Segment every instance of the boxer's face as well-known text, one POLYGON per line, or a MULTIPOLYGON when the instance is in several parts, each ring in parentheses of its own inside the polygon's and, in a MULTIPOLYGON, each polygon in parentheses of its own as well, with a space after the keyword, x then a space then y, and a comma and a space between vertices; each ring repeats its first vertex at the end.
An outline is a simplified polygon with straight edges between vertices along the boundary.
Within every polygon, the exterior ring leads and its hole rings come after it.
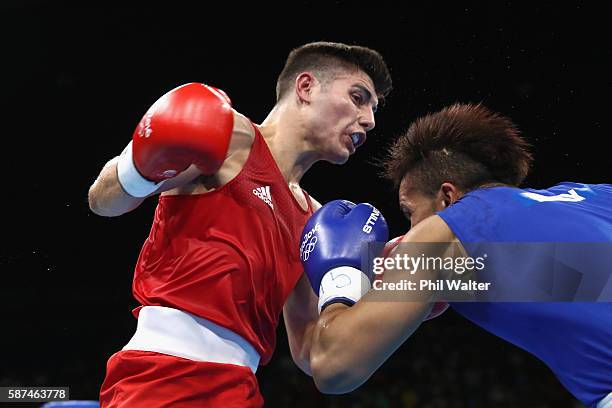
POLYGON ((324 83, 318 82, 312 92, 308 115, 311 124, 309 135, 309 141, 314 149, 320 154, 323 160, 338 164, 345 163, 354 151, 366 141, 366 133, 375 127, 374 113, 378 104, 374 86, 369 76, 361 71, 347 71, 324 83))
POLYGON ((413 227, 424 219, 434 214, 437 210, 435 197, 431 197, 420 191, 413 184, 409 176, 405 176, 400 184, 399 191, 399 202, 400 208, 413 227))
POLYGON ((444 183, 434 196, 429 195, 418 189, 408 173, 401 181, 399 189, 399 205, 406 218, 410 221, 412 227, 437 212, 442 210, 457 200, 461 193, 455 186, 449 183, 444 183))

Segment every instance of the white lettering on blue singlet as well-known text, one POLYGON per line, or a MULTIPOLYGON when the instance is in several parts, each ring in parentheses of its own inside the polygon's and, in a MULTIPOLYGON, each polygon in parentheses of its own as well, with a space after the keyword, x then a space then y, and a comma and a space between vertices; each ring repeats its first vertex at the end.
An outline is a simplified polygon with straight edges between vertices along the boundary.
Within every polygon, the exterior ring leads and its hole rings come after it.
POLYGON ((547 196, 535 193, 529 192, 524 192, 520 194, 527 198, 540 202, 551 202, 558 201, 573 202, 577 202, 585 200, 585 197, 580 196, 573 188, 567 192, 569 193, 564 193, 552 196, 547 196))

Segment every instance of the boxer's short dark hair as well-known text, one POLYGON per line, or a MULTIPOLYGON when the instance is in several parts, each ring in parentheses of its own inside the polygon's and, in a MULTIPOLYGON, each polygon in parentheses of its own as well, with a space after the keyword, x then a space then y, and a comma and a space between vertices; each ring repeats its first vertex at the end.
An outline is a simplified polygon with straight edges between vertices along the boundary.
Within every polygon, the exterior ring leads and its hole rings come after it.
POLYGON ((384 176, 392 181, 396 188, 408 172, 411 180, 417 189, 428 195, 435 195, 443 182, 451 182, 466 192, 486 183, 500 183, 515 186, 520 185, 527 175, 532 161, 532 156, 529 150, 530 146, 522 136, 516 126, 510 119, 488 109, 480 104, 455 104, 435 113, 429 114, 414 121, 405 133, 400 135, 390 148, 385 158, 381 161, 384 176))
POLYGON ((392 89, 392 80, 387 66, 383 58, 377 51, 363 46, 351 45, 329 42, 313 42, 294 49, 290 52, 284 67, 277 80, 276 91, 277 102, 281 100, 293 86, 296 76, 302 72, 311 71, 322 80, 332 78, 334 73, 341 71, 349 71, 360 70, 366 73, 371 79, 374 85, 377 96, 381 102, 392 89))

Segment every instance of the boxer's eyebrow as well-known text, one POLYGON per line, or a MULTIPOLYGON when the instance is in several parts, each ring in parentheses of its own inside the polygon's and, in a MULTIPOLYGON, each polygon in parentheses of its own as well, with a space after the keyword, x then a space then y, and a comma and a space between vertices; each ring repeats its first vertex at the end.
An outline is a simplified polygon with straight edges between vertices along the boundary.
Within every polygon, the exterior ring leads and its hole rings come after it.
POLYGON ((368 88, 361 84, 355 84, 354 86, 359 89, 365 94, 365 98, 368 102, 374 100, 372 107, 373 112, 376 112, 378 107, 378 100, 373 98, 373 96, 371 92, 368 88))

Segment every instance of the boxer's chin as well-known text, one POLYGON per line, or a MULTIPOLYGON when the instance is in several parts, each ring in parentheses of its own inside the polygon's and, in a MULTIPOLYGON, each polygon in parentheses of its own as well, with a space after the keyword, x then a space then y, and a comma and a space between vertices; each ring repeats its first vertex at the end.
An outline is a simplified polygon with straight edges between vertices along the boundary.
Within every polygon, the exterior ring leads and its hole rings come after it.
POLYGON ((326 161, 327 161, 333 164, 340 165, 345 164, 349 160, 351 153, 346 147, 341 147, 334 150, 335 151, 330 151, 327 155, 326 161))
POLYGON ((336 155, 326 160, 327 161, 332 164, 340 165, 345 164, 348 160, 350 156, 348 153, 344 155, 336 155))

